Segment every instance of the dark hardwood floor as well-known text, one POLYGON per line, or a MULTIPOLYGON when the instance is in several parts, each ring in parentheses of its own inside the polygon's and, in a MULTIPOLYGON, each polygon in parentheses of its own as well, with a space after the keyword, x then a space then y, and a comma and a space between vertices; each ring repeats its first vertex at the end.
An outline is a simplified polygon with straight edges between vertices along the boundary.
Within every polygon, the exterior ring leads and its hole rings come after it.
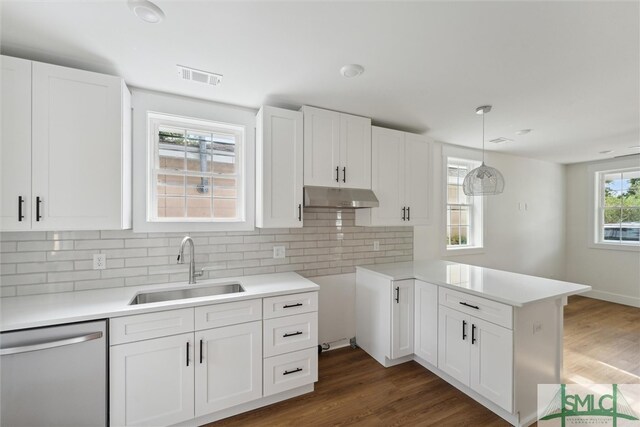
MULTIPOLYGON (((386 370, 360 349, 344 348, 320 354, 319 363, 319 380, 313 393, 213 423, 210 427, 233 426, 417 426, 509 426, 505 421, 413 361, 386 370)), ((571 297, 565 311, 564 382, 625 383, 640 383, 640 309, 582 297, 571 297)))

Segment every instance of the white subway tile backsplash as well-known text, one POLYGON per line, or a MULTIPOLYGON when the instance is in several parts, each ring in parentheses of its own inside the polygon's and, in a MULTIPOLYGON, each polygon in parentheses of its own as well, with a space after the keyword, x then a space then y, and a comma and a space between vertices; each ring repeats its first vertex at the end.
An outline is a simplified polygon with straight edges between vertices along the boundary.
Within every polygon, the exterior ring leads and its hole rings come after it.
POLYGON ((205 268, 204 278, 221 278, 254 274, 295 271, 306 277, 353 272, 357 265, 411 260, 413 256, 413 230, 409 227, 355 227, 354 211, 330 209, 304 209, 304 227, 295 229, 261 229, 239 232, 157 233, 135 233, 130 230, 0 233, 0 296, 4 297, 173 282, 187 280, 188 264, 177 264, 176 258, 181 240, 187 233, 194 239, 197 269, 205 268), (107 255, 107 269, 93 271, 93 254, 102 253, 107 255), (286 258, 273 259, 273 246, 285 246, 286 258), (373 241, 380 241, 380 251, 373 251, 373 241))

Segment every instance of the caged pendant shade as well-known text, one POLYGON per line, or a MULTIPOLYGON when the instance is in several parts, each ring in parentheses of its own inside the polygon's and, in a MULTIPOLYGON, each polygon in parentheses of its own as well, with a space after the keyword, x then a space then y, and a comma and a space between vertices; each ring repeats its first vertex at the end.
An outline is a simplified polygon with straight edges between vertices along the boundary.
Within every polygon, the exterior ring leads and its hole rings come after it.
POLYGON ((482 165, 470 171, 465 177, 463 183, 463 191, 466 196, 471 196, 496 195, 502 193, 504 189, 505 183, 503 175, 495 168, 485 165, 484 160, 484 115, 491 111, 492 106, 481 106, 476 109, 476 113, 483 116, 482 154, 482 165))

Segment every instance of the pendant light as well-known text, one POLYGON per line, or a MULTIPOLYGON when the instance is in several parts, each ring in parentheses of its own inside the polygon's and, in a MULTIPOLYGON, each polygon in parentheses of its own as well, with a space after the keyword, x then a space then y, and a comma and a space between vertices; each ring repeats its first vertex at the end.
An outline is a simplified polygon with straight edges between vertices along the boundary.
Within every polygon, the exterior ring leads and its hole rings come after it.
POLYGON ((481 106, 476 109, 476 114, 482 115, 483 126, 482 143, 482 165, 472 170, 465 176, 463 184, 463 190, 465 195, 470 196, 496 195, 503 192, 505 183, 503 175, 497 169, 485 165, 484 160, 485 121, 484 116, 491 111, 491 105, 481 106))

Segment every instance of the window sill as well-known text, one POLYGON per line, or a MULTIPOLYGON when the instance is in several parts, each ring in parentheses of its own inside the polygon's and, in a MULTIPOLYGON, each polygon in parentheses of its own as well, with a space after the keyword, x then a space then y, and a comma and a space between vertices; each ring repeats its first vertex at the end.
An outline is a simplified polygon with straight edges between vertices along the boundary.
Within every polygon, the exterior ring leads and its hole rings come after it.
POLYGON ((600 242, 596 243, 591 243, 587 246, 592 249, 597 249, 614 250, 623 251, 640 252, 640 245, 629 244, 607 243, 603 243, 600 242))
POLYGON ((226 222, 168 222, 170 221, 158 222, 136 221, 134 217, 133 232, 215 232, 238 231, 253 231, 254 227, 253 222, 246 221, 226 222))
POLYGON ((447 248, 444 250, 442 255, 446 257, 451 256, 459 256, 466 255, 481 254, 485 252, 484 247, 480 246, 472 247, 451 248, 447 248))

